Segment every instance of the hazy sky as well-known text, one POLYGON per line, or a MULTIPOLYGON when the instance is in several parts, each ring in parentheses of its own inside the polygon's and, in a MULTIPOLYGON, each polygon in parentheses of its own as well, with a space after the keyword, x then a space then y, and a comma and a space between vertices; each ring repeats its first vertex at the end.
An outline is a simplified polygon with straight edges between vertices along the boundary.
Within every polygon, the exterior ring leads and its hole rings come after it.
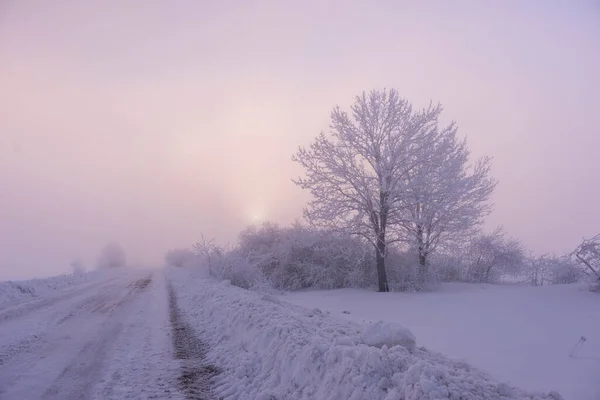
POLYGON ((600 97, 600 4, 595 1, 246 1, 156 0, 88 1, 0 0, 0 279, 50 275, 69 270, 69 262, 77 255, 91 265, 101 247, 109 240, 121 241, 132 263, 159 264, 167 248, 191 245, 203 233, 224 242, 234 240, 238 230, 255 219, 268 219, 285 223, 299 217, 307 197, 289 181, 301 172, 290 160, 298 145, 307 144, 328 124, 329 112, 334 105, 348 106, 359 91, 392 86, 419 107, 431 99, 444 103, 446 120, 456 120, 474 155, 494 156, 493 173, 501 181, 493 198, 497 208, 487 223, 491 229, 499 224, 537 252, 570 250, 582 237, 600 233, 600 97))

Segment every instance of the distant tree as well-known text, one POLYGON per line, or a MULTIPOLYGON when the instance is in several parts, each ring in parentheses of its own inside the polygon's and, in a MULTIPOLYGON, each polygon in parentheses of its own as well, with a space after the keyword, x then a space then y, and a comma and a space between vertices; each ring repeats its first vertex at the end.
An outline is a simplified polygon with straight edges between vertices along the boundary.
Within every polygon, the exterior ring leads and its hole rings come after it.
POLYGON ((101 251, 98 257, 96 265, 98 269, 111 268, 121 268, 126 266, 126 256, 124 250, 120 244, 115 242, 111 242, 104 247, 101 251))
POLYGON ((200 241, 193 245, 194 252, 197 257, 201 257, 206 261, 208 269, 210 275, 216 275, 213 267, 215 260, 220 258, 224 252, 224 249, 219 246, 215 244, 214 239, 206 239, 203 234, 200 241))
POLYGON ((73 275, 77 275, 85 273, 86 269, 85 266, 81 260, 82 259, 76 258, 70 264, 72 271, 73 275))
POLYGON ((515 274, 523 270, 526 262, 525 249, 520 241, 508 237, 501 227, 489 234, 482 234, 473 239, 469 247, 467 255, 468 259, 467 274, 467 279, 474 282, 490 282, 501 273, 511 274, 515 274))
POLYGON ((168 251, 165 255, 165 261, 168 266, 185 267, 189 267, 194 265, 195 260, 196 256, 192 250, 186 249, 173 249, 168 251))
POLYGON ((435 124, 426 140, 416 142, 418 151, 414 152, 414 166, 404 174, 405 181, 404 190, 397 192, 396 202, 398 210, 392 222, 409 246, 417 251, 419 263, 418 277, 420 285, 424 284, 428 276, 428 268, 427 257, 439 246, 459 243, 479 230, 484 217, 492 210, 488 202, 497 182, 489 176, 491 160, 486 157, 477 160, 473 165, 469 164, 469 153, 465 139, 459 140, 457 136, 457 126, 453 123, 441 129, 437 129, 437 117, 442 110, 441 105, 434 109, 431 117, 435 124))
POLYGON ((349 114, 336 106, 331 113, 330 134, 321 133, 308 149, 301 147, 292 159, 304 168, 307 177, 294 180, 299 187, 310 191, 313 197, 303 214, 311 224, 331 231, 359 235, 369 241, 375 249, 379 291, 389 291, 385 263, 388 246, 401 239, 388 230, 390 222, 399 219, 402 206, 398 200, 404 192, 409 173, 420 161, 416 153, 437 130, 437 119, 442 107, 431 105, 422 111, 415 111, 407 100, 400 98, 396 90, 374 91, 357 96, 349 114))
POLYGON ((590 239, 584 239, 581 244, 577 247, 573 253, 576 258, 584 268, 587 274, 591 276, 597 283, 600 289, 600 234, 599 234, 590 239))

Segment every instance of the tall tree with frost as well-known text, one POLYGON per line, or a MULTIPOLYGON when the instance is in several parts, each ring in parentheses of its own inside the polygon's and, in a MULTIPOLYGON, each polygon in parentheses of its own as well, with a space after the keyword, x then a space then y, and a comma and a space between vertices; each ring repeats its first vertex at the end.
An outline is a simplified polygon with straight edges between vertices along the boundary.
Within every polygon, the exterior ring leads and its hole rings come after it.
POLYGON ((461 140, 457 139, 457 127, 455 122, 439 129, 437 120, 442 111, 441 104, 431 110, 432 128, 424 139, 417 142, 418 149, 414 152, 415 166, 406 173, 404 190, 399 193, 395 201, 399 210, 393 223, 399 230, 398 234, 411 246, 415 248, 418 255, 419 265, 418 279, 421 288, 427 279, 428 273, 427 256, 439 246, 452 243, 459 243, 462 239, 467 238, 477 231, 486 215, 491 211, 491 205, 488 201, 497 183, 490 175, 491 159, 487 157, 476 160, 474 164, 469 164, 469 153, 465 139, 461 140))
POLYGON ((431 107, 415 112, 407 100, 400 98, 396 90, 364 92, 356 98, 349 114, 336 106, 331 113, 330 134, 321 133, 308 149, 301 147, 292 159, 304 167, 306 178, 298 178, 294 182, 304 189, 310 190, 313 198, 305 209, 305 216, 313 225, 335 231, 359 235, 368 240, 375 249, 379 291, 389 291, 385 267, 385 259, 388 245, 401 239, 392 231, 388 231, 389 223, 400 219, 400 199, 405 189, 408 173, 420 163, 417 151, 428 142, 437 128, 438 107, 431 107))

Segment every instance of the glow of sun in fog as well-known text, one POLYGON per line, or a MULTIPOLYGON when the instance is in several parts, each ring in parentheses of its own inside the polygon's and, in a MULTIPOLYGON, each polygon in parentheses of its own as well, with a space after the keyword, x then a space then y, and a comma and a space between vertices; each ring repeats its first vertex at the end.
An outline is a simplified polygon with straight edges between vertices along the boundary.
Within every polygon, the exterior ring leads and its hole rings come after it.
POLYGON ((255 208, 251 208, 249 212, 248 213, 249 222, 253 224, 260 224, 266 221, 266 213, 264 209, 264 208, 257 207, 255 208))

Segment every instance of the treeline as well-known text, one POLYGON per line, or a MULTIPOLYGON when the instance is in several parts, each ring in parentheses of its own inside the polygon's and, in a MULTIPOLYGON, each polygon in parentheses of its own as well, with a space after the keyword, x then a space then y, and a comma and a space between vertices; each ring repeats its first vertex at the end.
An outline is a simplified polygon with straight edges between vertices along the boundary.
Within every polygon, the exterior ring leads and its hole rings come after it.
MULTIPOLYGON (((166 263, 173 266, 202 268, 214 277, 230 280, 234 285, 249 289, 265 290, 272 289, 284 290, 349 288, 377 288, 377 279, 372 246, 367 242, 356 237, 329 232, 298 223, 283 228, 271 222, 258 226, 249 227, 240 234, 237 245, 228 248, 216 245, 211 241, 203 240, 195 244, 192 249, 178 249, 169 251, 166 255, 166 263)), ((509 237, 499 229, 491 233, 476 235, 463 246, 439 251, 430 258, 428 282, 427 288, 433 288, 437 283, 455 281, 477 283, 493 283, 507 281, 527 283, 536 286, 572 283, 587 279, 592 275, 576 257, 577 251, 560 256, 550 255, 532 257, 519 241, 509 237)), ((418 253, 413 249, 394 248, 389 249, 387 257, 388 279, 392 291, 409 291, 420 290, 418 253)))

